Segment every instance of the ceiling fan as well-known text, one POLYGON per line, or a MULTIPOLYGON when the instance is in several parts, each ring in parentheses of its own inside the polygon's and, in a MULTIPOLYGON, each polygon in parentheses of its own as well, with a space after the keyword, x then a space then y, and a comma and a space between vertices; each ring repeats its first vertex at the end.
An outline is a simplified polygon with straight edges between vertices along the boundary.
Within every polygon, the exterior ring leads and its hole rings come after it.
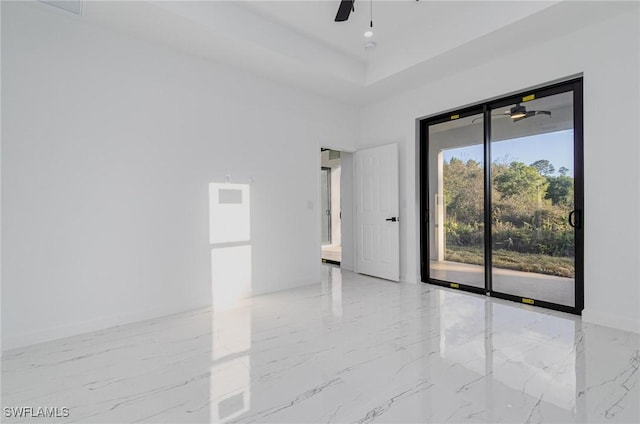
POLYGON ((341 0, 335 19, 335 22, 341 22, 349 20, 350 12, 355 11, 354 6, 355 0, 341 0))
MULTIPOLYGON (((527 110, 526 107, 518 103, 509 110, 501 114, 493 115, 495 117, 499 117, 503 116, 511 118, 513 122, 517 122, 537 115, 542 115, 551 116, 551 112, 544 110, 527 110)), ((472 124, 476 122, 483 119, 481 116, 472 120, 472 124)))
MULTIPOLYGON (((349 20, 350 12, 355 11, 354 6, 355 0, 341 0, 335 19, 335 22, 341 22, 349 20)), ((420 0, 415 0, 418 1, 420 0)))
POLYGON ((504 115, 508 116, 515 122, 538 115, 544 115, 551 116, 551 112, 543 110, 535 110, 527 111, 525 106, 523 106, 519 103, 514 106, 507 112, 504 113, 504 115))

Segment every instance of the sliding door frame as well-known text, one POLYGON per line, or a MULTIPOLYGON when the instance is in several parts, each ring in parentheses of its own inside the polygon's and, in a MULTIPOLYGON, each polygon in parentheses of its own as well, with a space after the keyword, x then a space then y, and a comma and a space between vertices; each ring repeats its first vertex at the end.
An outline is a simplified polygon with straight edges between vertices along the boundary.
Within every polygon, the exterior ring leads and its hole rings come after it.
MULTIPOLYGON (((429 118, 420 121, 420 213, 421 218, 420 223, 421 255, 421 281, 441 286, 454 288, 475 293, 486 294, 487 292, 485 278, 485 287, 479 287, 430 278, 430 252, 429 227, 430 221, 429 198, 429 181, 428 177, 429 173, 428 158, 429 134, 429 126, 435 125, 460 119, 482 114, 483 116, 483 121, 486 120, 486 106, 482 104, 461 109, 452 113, 445 113, 429 118)), ((486 169, 486 153, 485 151, 483 167, 486 169)), ((486 261, 486 230, 485 232, 485 265, 486 261)), ((485 192, 485 202, 484 206, 486 210, 486 189, 485 192)), ((486 170, 484 183, 486 188, 486 170)))
POLYGON ((583 78, 578 78, 540 88, 528 90, 489 101, 482 102, 456 111, 439 114, 432 117, 423 118, 418 120, 419 144, 420 242, 421 281, 427 283, 475 293, 479 293, 521 303, 531 304, 545 308, 581 315, 584 305, 584 215, 583 112, 583 78), (574 208, 576 212, 575 243, 574 307, 494 291, 492 285, 492 270, 491 175, 491 110, 516 103, 524 103, 526 99, 536 99, 567 92, 573 92, 574 157, 574 208), (430 240, 429 225, 430 221, 429 198, 429 159, 428 154, 430 126, 478 114, 483 113, 484 139, 484 257, 485 288, 480 288, 468 285, 430 278, 430 240))

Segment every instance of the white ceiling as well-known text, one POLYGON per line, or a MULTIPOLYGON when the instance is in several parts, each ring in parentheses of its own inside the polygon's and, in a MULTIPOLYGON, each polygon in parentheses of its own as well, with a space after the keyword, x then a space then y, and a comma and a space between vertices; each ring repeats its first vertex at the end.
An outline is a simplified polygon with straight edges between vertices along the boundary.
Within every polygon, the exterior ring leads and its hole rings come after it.
POLYGON ((422 1, 409 0, 379 1, 356 0, 355 9, 347 22, 334 22, 339 0, 320 1, 243 1, 238 3, 267 19, 284 26, 326 46, 341 52, 365 65, 364 84, 369 84, 407 68, 558 3, 558 1, 422 1), (374 40, 378 46, 373 49, 364 49, 365 38, 363 34, 370 27, 371 5, 373 5, 374 40))
MULTIPOLYGON (((374 38, 378 45, 374 50, 365 50, 363 33, 369 26, 370 3, 365 0, 356 0, 355 11, 347 22, 334 23, 339 0, 313 1, 157 1, 87 1, 80 19, 145 38, 197 56, 236 67, 271 79, 307 89, 349 103, 362 104, 451 72, 451 63, 473 60, 476 64, 493 59, 513 49, 540 42, 602 19, 608 14, 620 13, 619 9, 603 2, 545 1, 454 1, 402 0, 373 2, 374 38)), ((52 7, 39 2, 39 7, 52 7)))

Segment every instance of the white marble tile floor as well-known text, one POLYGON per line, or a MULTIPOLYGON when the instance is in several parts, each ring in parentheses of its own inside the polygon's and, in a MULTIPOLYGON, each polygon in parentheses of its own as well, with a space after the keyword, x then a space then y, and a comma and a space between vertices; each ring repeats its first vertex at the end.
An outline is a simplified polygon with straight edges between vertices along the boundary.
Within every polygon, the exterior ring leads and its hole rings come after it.
POLYGON ((325 267, 323 283, 243 300, 237 305, 221 310, 204 309, 63 339, 6 352, 2 355, 2 392, 3 422, 64 423, 172 423, 193 422, 258 423, 438 423, 487 422, 496 423, 589 422, 640 423, 639 387, 640 343, 638 334, 582 323, 580 317, 432 286, 394 283, 325 267), (44 419, 7 417, 7 408, 33 407, 68 408, 68 415, 44 419))

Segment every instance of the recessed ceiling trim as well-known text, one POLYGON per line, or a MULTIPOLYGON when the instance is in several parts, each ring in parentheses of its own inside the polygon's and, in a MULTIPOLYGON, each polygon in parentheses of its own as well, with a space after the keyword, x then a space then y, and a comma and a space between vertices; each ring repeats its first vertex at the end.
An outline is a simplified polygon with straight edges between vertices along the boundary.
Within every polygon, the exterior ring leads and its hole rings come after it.
POLYGON ((84 6, 84 0, 40 0, 42 3, 61 9, 79 16, 83 16, 84 6))

